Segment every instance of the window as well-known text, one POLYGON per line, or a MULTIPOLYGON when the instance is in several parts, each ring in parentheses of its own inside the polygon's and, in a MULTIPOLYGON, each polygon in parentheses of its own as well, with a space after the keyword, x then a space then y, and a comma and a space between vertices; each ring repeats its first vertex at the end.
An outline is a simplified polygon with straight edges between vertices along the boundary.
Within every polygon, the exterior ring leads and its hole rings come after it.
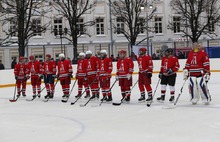
POLYGON ((140 22, 139 25, 139 34, 143 34, 144 32, 145 26, 144 28, 145 23, 145 19, 144 18, 140 18, 139 21, 140 22))
POLYGON ((80 35, 84 34, 85 32, 84 25, 84 21, 81 17, 79 20, 78 18, 77 25, 77 34, 80 35))
POLYGON ((179 33, 180 31, 180 27, 181 17, 173 17, 173 26, 174 30, 173 28, 174 33, 179 33))
POLYGON ((155 33, 163 33, 162 26, 162 18, 160 17, 156 17, 155 20, 155 33))
POLYGON ((214 32, 215 30, 215 25, 213 21, 215 19, 211 18, 210 23, 208 28, 209 32, 214 32))
POLYGON ((54 21, 54 35, 59 35, 57 34, 62 35, 62 27, 63 29, 62 22, 62 18, 55 18, 54 21))
POLYGON ((104 35, 105 31, 104 33, 104 18, 97 18, 96 21, 96 34, 99 35, 104 35))
POLYGON ((41 36, 41 31, 42 33, 41 27, 42 29, 41 24, 41 20, 39 19, 34 19, 32 20, 33 24, 33 35, 36 36, 41 36))
POLYGON ((35 59, 40 60, 38 61, 43 61, 43 55, 35 55, 35 59))
POLYGON ((123 30, 124 32, 124 21, 121 17, 117 17, 116 21, 117 23, 117 34, 121 34, 122 32, 123 30))
POLYGON ((17 23, 15 19, 11 18, 10 21, 10 26, 9 31, 12 37, 17 37, 17 28, 16 27, 17 23))

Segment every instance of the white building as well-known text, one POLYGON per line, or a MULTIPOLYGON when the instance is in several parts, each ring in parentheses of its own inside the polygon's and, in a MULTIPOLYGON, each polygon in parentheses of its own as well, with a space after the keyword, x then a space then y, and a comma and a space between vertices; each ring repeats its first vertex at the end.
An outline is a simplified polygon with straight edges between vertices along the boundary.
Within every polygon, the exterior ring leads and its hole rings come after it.
MULTIPOLYGON (((78 52, 85 51, 89 49, 93 51, 94 54, 101 49, 105 49, 109 51, 109 55, 112 54, 116 57, 118 52, 122 49, 129 50, 128 42, 124 36, 120 34, 113 33, 113 38, 111 41, 110 22, 110 18, 108 0, 97 0, 97 4, 93 13, 88 15, 83 15, 83 21, 91 20, 99 18, 99 22, 95 25, 86 29, 89 32, 90 36, 84 35, 79 38, 78 47, 78 52), (113 48, 111 48, 111 42, 113 42, 113 48)), ((44 54, 51 54, 54 58, 58 57, 59 53, 65 49, 65 54, 73 60, 73 47, 70 42, 63 38, 62 41, 63 45, 61 49, 61 40, 59 37, 55 37, 52 31, 55 28, 59 28, 63 29, 68 26, 66 19, 56 11, 54 9, 48 14, 51 17, 49 18, 42 17, 38 24, 42 24, 51 20, 51 24, 45 33, 38 34, 30 39, 29 45, 27 49, 27 56, 33 54, 39 59, 44 59, 44 54)), ((154 0, 153 6, 157 9, 152 20, 149 21, 149 26, 155 27, 155 33, 149 33, 149 37, 151 37, 150 42, 151 47, 149 49, 150 53, 157 53, 161 49, 162 45, 167 45, 170 47, 174 47, 181 48, 187 47, 186 39, 182 38, 183 34, 178 32, 178 29, 175 33, 167 28, 170 18, 173 18, 172 10, 170 7, 170 0, 154 0)), ((10 65, 13 57, 18 57, 18 46, 16 44, 8 46, 0 47, 0 60, 2 60, 6 68, 10 68, 10 65)), ((3 39, 5 36, 3 30, 9 29, 13 27, 13 22, 4 27, 0 24, 0 39, 3 39)), ((201 38, 201 43, 206 47, 208 36, 202 35, 201 38)), ((147 36, 146 30, 143 33, 139 35, 138 40, 140 41, 147 36)), ((218 46, 219 44, 219 40, 209 41, 209 45, 218 46)), ((216 25, 215 29, 216 33, 219 33, 220 29, 216 25)), ((142 15, 144 17, 146 17, 147 11, 143 10, 142 15)), ((147 45, 146 40, 141 45, 146 46, 147 45)), ((215 38, 220 40, 220 34, 215 38)), ((16 40, 17 36, 11 37, 11 38, 16 40)), ((112 21, 116 23, 118 21, 112 21)), ((178 19, 176 21, 178 24, 178 19)), ((118 24, 123 24, 119 22, 118 24)))

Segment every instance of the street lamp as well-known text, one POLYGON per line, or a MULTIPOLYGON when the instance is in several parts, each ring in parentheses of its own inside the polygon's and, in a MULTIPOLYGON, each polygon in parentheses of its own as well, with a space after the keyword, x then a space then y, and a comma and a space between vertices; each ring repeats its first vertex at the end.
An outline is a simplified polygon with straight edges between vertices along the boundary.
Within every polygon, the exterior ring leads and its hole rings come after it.
MULTIPOLYGON (((151 17, 156 10, 156 6, 155 9, 153 5, 146 5, 148 6, 143 6, 142 5, 141 10, 144 10, 146 7, 146 31, 147 29, 146 33, 147 45, 147 50, 148 54, 150 54, 149 49, 149 37, 150 39, 149 34, 149 21, 151 18, 151 17), (153 9, 150 15, 148 13, 149 11, 147 10, 152 9, 153 9)), ((152 51, 151 52, 152 54, 152 51)))
POLYGON ((57 28, 55 28, 54 31, 54 36, 58 36, 59 34, 60 38, 61 48, 61 53, 64 53, 65 55, 65 48, 63 51, 63 42, 62 44, 63 40, 62 42, 63 35, 66 35, 68 31, 68 29, 66 28, 63 29, 65 30, 59 29, 59 32, 57 28))

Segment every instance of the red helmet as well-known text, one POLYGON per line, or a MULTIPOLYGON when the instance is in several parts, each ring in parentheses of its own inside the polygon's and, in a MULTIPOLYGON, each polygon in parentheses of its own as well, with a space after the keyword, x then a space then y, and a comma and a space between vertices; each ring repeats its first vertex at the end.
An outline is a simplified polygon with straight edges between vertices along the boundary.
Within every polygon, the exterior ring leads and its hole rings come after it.
POLYGON ((147 49, 143 47, 139 49, 139 51, 146 52, 147 50, 147 49))
POLYGON ((19 59, 19 61, 21 61, 25 59, 23 56, 20 56, 19 59))
POLYGON ((32 54, 29 58, 30 60, 34 60, 35 59, 33 55, 32 54))
POLYGON ((51 55, 49 54, 47 54, 46 57, 51 58, 51 55))
POLYGON ((123 54, 121 53, 126 54, 126 51, 125 50, 121 50, 119 53, 119 54, 123 54))

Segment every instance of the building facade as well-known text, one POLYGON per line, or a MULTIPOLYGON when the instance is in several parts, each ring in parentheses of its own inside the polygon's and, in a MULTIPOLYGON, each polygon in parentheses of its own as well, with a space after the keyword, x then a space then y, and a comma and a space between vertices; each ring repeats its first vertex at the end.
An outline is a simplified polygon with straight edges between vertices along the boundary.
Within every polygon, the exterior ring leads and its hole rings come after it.
MULTIPOLYGON (((82 19, 78 22, 79 24, 89 20, 95 20, 96 24, 93 26, 85 28, 89 35, 82 35, 78 40, 78 52, 84 52, 87 50, 92 50, 94 54, 103 49, 106 49, 110 55, 114 55, 116 57, 119 51, 123 49, 129 51, 130 47, 128 41, 123 35, 119 33, 115 33, 111 31, 110 17, 110 13, 109 9, 108 0, 96 0, 97 2, 96 6, 91 14, 85 14, 82 19)), ((187 43, 187 39, 183 38, 183 34, 179 32, 179 19, 174 15, 172 10, 170 7, 170 0, 153 0, 153 6, 157 8, 152 19, 148 21, 148 25, 155 28, 153 33, 151 32, 144 31, 140 33, 137 40, 140 41, 145 38, 148 33, 149 41, 149 45, 148 50, 151 55, 154 53, 158 54, 162 51, 162 46, 165 45, 172 48, 186 48, 191 44, 187 43), (168 30, 168 23, 172 17, 172 21, 176 23, 176 27, 174 31, 168 30)), ((50 25, 47 29, 45 33, 38 33, 30 39, 28 46, 26 49, 26 56, 34 55, 40 60, 44 60, 45 54, 51 54, 53 58, 57 59, 59 54, 63 51, 69 59, 73 59, 73 45, 69 41, 64 38, 60 38, 60 36, 54 36, 54 29, 64 29, 69 27, 65 18, 59 12, 52 8, 52 11, 45 16, 41 16, 40 20, 36 21, 36 24, 43 24, 49 21, 51 21, 50 25)), ((13 58, 18 58, 18 44, 11 44, 13 45, 3 46, 3 44, 0 48, 0 60, 2 60, 6 68, 10 68, 10 65, 13 58)), ((205 35, 202 35, 200 41, 203 46, 207 46, 207 42, 211 46, 220 46, 220 40, 213 40, 208 42, 209 37, 205 35)), ((12 21, 6 26, 0 25, 0 39, 4 39, 6 34, 2 31, 12 29, 15 23, 12 21)), ((111 21, 120 27, 124 27, 123 22, 118 20, 111 21)), ((151 9, 147 9, 142 11, 141 16, 145 17, 151 9)), ((213 30, 218 34, 220 30, 219 27, 215 26, 213 30)), ((147 39, 140 44, 142 46, 147 46, 147 39)), ((16 34, 10 39, 17 40, 16 34)), ((214 38, 220 39, 220 34, 214 38)))

